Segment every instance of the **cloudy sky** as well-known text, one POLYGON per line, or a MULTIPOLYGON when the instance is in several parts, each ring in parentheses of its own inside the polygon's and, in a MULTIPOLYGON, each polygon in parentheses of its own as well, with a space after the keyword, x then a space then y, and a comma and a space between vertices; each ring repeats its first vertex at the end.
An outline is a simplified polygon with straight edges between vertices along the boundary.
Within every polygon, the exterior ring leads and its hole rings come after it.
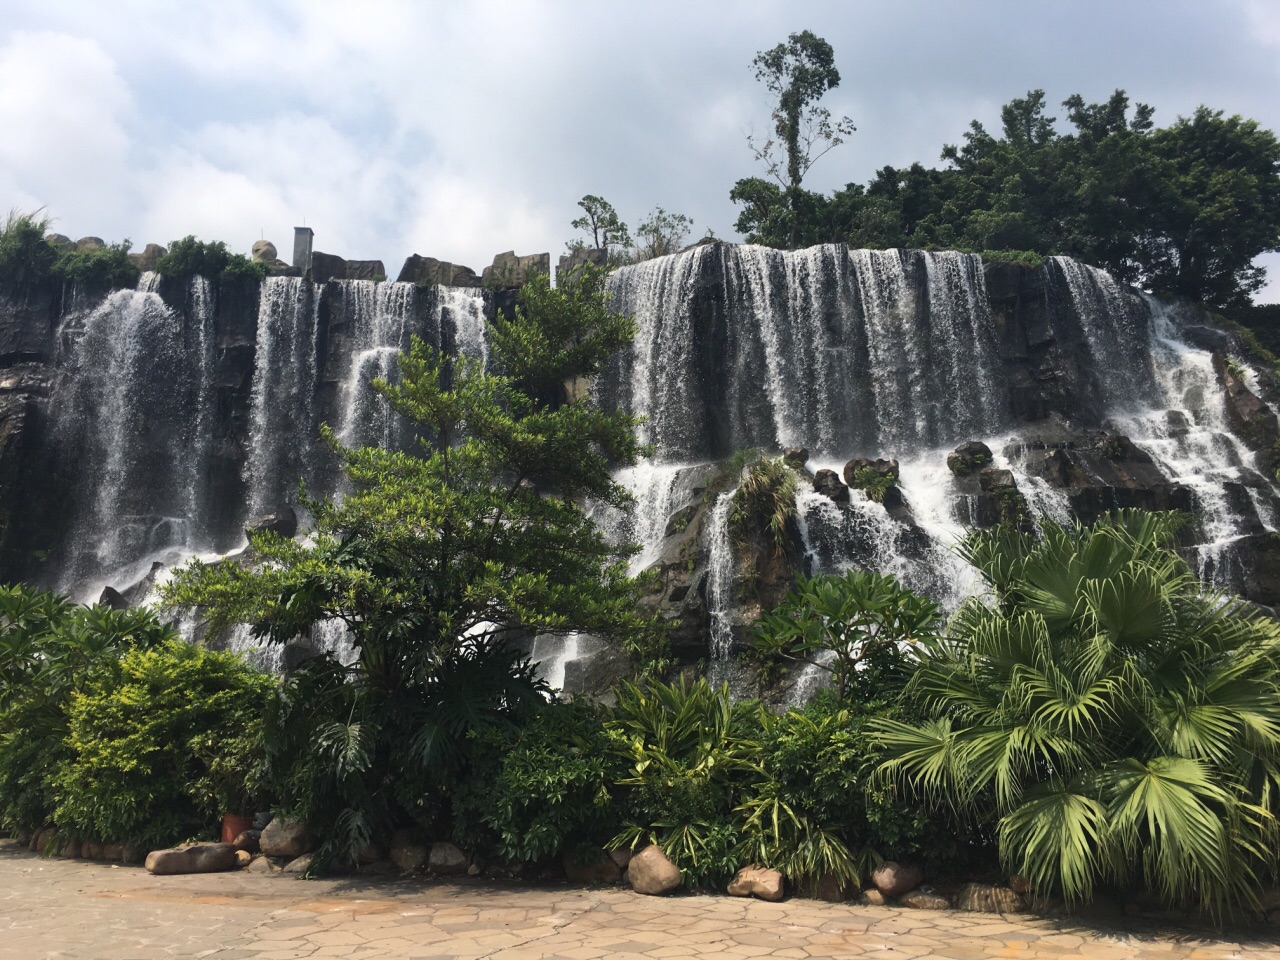
MULTIPOLYGON (((0 210, 46 208, 62 234, 164 243, 190 232, 246 252, 263 235, 288 259, 294 225, 314 227, 317 248, 355 259, 382 258, 392 276, 412 251, 480 268, 501 250, 561 252, 582 194, 602 194, 634 225, 654 204, 692 217, 695 236, 735 237, 728 188, 740 177, 758 174, 743 132, 766 127, 770 101, 748 66, 755 52, 809 28, 833 43, 843 81, 826 101, 833 113, 852 116, 859 132, 815 167, 807 184, 818 190, 866 179, 883 164, 935 163, 942 143, 959 141, 971 118, 996 126, 1000 104, 1040 86, 1053 104, 1076 92, 1098 101, 1118 87, 1155 106, 1160 124, 1205 103, 1280 130, 1280 3, 1275 0, 1074 0, 1062 3, 942 0, 551 2, 477 2, 274 0, 189 2, 0 0, 0 210)), ((1264 299, 1280 301, 1280 257, 1269 257, 1275 275, 1264 299)))

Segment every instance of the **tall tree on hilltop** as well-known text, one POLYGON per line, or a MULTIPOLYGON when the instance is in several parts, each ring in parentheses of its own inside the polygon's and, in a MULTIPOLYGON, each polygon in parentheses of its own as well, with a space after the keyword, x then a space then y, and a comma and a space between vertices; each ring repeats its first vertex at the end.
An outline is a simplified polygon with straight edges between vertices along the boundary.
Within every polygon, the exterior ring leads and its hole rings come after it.
POLYGON ((805 196, 801 186, 804 177, 817 161, 856 129, 848 116, 833 121, 830 111, 817 103, 825 94, 839 85, 840 75, 834 64, 834 50, 827 41, 806 30, 789 36, 787 42, 757 54, 752 63, 756 76, 776 99, 772 115, 774 135, 760 142, 753 136, 748 136, 748 143, 770 176, 781 185, 781 193, 762 189, 757 178, 740 179, 730 196, 735 202, 758 205, 763 202, 776 207, 784 203, 790 214, 789 245, 793 248, 799 244, 805 196))

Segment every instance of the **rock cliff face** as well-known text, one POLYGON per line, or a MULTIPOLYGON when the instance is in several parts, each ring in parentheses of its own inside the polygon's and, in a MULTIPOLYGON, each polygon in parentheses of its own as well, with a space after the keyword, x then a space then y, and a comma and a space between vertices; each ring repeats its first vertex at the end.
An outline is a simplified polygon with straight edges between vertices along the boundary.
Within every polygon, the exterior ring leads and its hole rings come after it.
MULTIPOLYGON (((643 545, 634 568, 655 571, 645 607, 668 618, 676 656, 728 677, 756 616, 783 596, 796 575, 864 565, 881 569, 953 606, 976 587, 951 546, 968 529, 1041 517, 1089 522, 1120 506, 1186 510, 1191 516, 1186 552, 1204 576, 1266 605, 1280 605, 1280 508, 1273 480, 1279 434, 1268 373, 1251 369, 1238 341, 1203 312, 1151 300, 1072 260, 1054 259, 1035 269, 982 262, 972 255, 821 247, 792 253, 708 242, 684 253, 617 270, 609 282, 616 307, 637 317, 637 340, 595 384, 600 402, 644 415, 655 458, 618 475, 637 497, 634 509, 597 515, 610 537, 643 545), (798 474, 794 520, 782 542, 747 524, 730 529, 736 451, 786 456, 798 474)), ((34 290, 0 305, 0 559, 5 577, 50 583, 94 600, 106 584, 119 591, 195 551, 227 551, 241 542, 244 523, 261 514, 287 516, 302 477, 313 492, 334 491, 339 481, 315 436, 324 421, 349 443, 400 444, 407 440, 372 398, 368 380, 394 374, 394 358, 414 333, 447 350, 487 359, 486 318, 513 305, 514 285, 550 259, 501 254, 487 270, 489 289, 468 268, 411 256, 396 283, 375 281, 383 266, 314 253, 309 277, 273 275, 263 283, 145 277, 137 291, 34 290)), ((598 686, 622 667, 605 649, 581 637, 559 654, 541 654, 568 689, 598 686)))

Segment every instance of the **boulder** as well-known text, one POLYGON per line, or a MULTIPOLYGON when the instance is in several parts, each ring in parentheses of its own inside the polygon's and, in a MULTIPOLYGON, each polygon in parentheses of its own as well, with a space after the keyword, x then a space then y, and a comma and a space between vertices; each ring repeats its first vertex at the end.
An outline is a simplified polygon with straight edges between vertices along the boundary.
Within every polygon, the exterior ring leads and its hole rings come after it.
POLYGON ((874 886, 886 896, 891 898, 898 897, 918 887, 923 880, 923 872, 918 866, 901 864, 894 861, 885 861, 873 871, 871 879, 874 886))
POLYGON ((850 888, 848 884, 832 873, 828 872, 820 876, 815 892, 816 898, 828 902, 843 902, 849 898, 850 888))
POLYGON ((258 830, 250 829, 241 832, 233 839, 233 845, 237 850, 254 854, 260 852, 260 840, 262 831, 258 830))
POLYGON ((238 867, 242 868, 246 867, 255 860, 252 853, 243 849, 237 849, 235 853, 236 861, 238 867))
POLYGON ((829 469, 819 469, 814 477, 813 487, 816 492, 826 496, 832 500, 839 503, 849 502, 850 498, 849 487, 844 484, 835 472, 829 469))
POLYGON ((457 876, 466 874, 469 864, 469 858, 457 845, 450 842, 436 842, 431 845, 428 863, 428 867, 431 873, 441 876, 457 876))
POLYGON ((32 840, 31 849, 38 854, 44 854, 50 851, 51 846, 53 846, 56 839, 57 832, 55 827, 45 827, 37 832, 32 840))
POLYGON ((256 262, 272 263, 278 259, 278 252, 275 246, 271 241, 260 240, 253 243, 252 248, 252 260, 256 262))
POLYGON ((632 857, 628 867, 628 876, 632 886, 638 893, 656 896, 668 895, 680 887, 682 879, 681 871, 667 857, 659 846, 653 843, 632 857))
POLYGON ((632 849, 628 847, 624 847, 609 851, 609 856, 621 870, 626 870, 633 855, 632 849))
POLYGON ((992 452, 986 444, 979 441, 968 441, 961 444, 951 453, 947 457, 947 465, 953 474, 960 476, 967 476, 992 462, 993 458, 992 452))
POLYGON ((261 852, 268 856, 292 859, 314 850, 315 842, 304 823, 276 817, 260 832, 259 843, 261 852))
POLYGON ((407 282, 426 285, 434 285, 458 287, 481 287, 481 279, 470 268, 438 260, 434 258, 414 254, 407 258, 397 278, 397 282, 407 282))
POLYGON ((97 841, 90 840, 82 842, 80 853, 81 858, 98 861, 104 859, 103 854, 103 844, 97 841))
POLYGON ((1019 896, 1024 898, 1030 895, 1031 891, 1031 887, 1030 883, 1026 877, 1020 874, 1015 874, 1009 877, 1008 888, 1019 896))
POLYGON ((550 276, 550 255, 546 253, 521 256, 517 256, 513 250, 496 255, 491 266, 484 268, 482 275, 482 284, 500 289, 518 288, 523 286, 533 274, 538 273, 550 276))
POLYGON ((393 834, 389 848, 389 855, 392 862, 402 871, 407 873, 419 870, 427 861, 429 850, 426 844, 420 841, 414 831, 407 829, 400 829, 393 834))
POLYGON ((179 848, 151 851, 145 860, 145 868, 154 875, 169 875, 228 871, 237 867, 236 849, 229 843, 196 844, 179 848))
POLYGON ((50 233, 44 237, 45 242, 60 249, 74 248, 76 243, 68 237, 58 233, 50 233))
POLYGON ((997 913, 1020 913, 1025 911, 1026 905, 1022 897, 1010 888, 970 882, 962 887, 956 897, 955 908, 962 911, 997 913))
POLYGON ((124 862, 124 845, 113 843, 101 844, 101 859, 108 862, 124 862))
POLYGON ((92 236, 85 236, 76 241, 75 246, 76 252, 85 252, 105 248, 106 244, 101 238, 92 236))
POLYGON ((119 591, 110 586, 105 586, 97 602, 98 606, 106 607, 112 610, 121 611, 129 609, 129 602, 119 591))
POLYGON ((357 864, 368 864, 387 860, 387 852, 381 845, 373 841, 369 841, 357 854, 357 864))
POLYGON ((254 533, 270 531, 286 539, 295 537, 298 529, 298 520, 296 512, 291 506, 281 505, 269 513, 250 520, 245 527, 246 536, 254 533))
POLYGON ((576 247, 569 253, 559 257, 556 275, 558 279, 567 277, 587 265, 603 269, 607 265, 608 253, 607 249, 582 247, 576 247))
POLYGON ((301 874, 305 873, 310 869, 313 858, 313 854, 305 854, 291 860, 283 868, 282 872, 293 874, 301 874))
POLYGON ((279 867, 272 863, 271 860, 264 856, 260 856, 252 859, 250 863, 244 868, 247 873, 265 875, 272 875, 281 872, 279 867))
POLYGON ((784 879, 779 870, 753 865, 739 869, 727 889, 728 895, 742 897, 753 896, 766 901, 776 902, 784 899, 784 879))
POLYGON ((155 271, 161 258, 167 254, 167 249, 159 244, 148 243, 141 252, 129 253, 129 259, 143 271, 155 271))
POLYGON ((621 879, 622 869, 608 854, 601 850, 596 857, 585 863, 581 862, 569 852, 563 855, 563 864, 566 880, 576 884, 612 884, 621 879))
POLYGON ((70 838, 59 846, 58 855, 67 858, 79 858, 82 854, 82 843, 78 839, 70 838))
POLYGON ((981 490, 988 493, 1017 489, 1015 478, 1011 470, 987 467, 980 470, 978 476, 981 490))
POLYGON ((949 910, 951 905, 947 897, 930 891, 916 890, 898 898, 897 905, 913 909, 934 910, 949 910))
POLYGON ((882 477, 891 477, 895 483, 900 479, 899 462, 895 459, 872 459, 861 457, 856 457, 847 462, 843 469, 844 482, 850 487, 861 486, 855 482, 855 478, 860 471, 868 470, 882 477))
POLYGON ((796 468, 802 468, 808 461, 810 455, 808 449, 801 447, 786 447, 783 452, 783 459, 789 465, 796 468))
POLYGON ((890 898, 878 889, 873 887, 864 890, 858 900, 860 905, 885 906, 890 902, 890 898))
POLYGON ((144 848, 134 844, 123 844, 122 849, 121 858, 122 862, 130 864, 139 864, 144 861, 147 852, 144 848))

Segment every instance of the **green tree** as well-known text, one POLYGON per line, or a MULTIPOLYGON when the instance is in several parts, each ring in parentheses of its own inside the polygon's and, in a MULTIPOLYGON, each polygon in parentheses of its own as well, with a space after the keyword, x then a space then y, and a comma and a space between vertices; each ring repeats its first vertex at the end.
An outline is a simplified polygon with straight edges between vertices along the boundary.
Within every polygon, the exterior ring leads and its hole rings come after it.
POLYGON ((635 257, 636 261, 642 261, 679 252, 693 225, 693 220, 683 214, 669 213, 660 206, 655 206, 647 218, 638 225, 636 232, 636 246, 635 257))
POLYGON ((961 548, 987 581, 991 596, 964 604, 941 639, 926 646, 909 689, 933 718, 921 724, 880 718, 869 725, 885 756, 880 774, 996 827, 1004 866, 1027 877, 1038 895, 1086 901, 1101 884, 1142 885, 1168 902, 1218 911, 1256 904, 1256 887, 1275 873, 1280 769, 1280 627, 1230 598, 1208 593, 1174 547, 1178 516, 1127 511, 1087 529, 1043 523, 1038 536, 1009 527, 974 535, 961 548))
POLYGON ((892 575, 854 569, 841 576, 802 577, 786 599, 761 619, 752 641, 752 655, 767 662, 778 660, 811 664, 832 674, 836 695, 844 702, 865 691, 858 682, 864 669, 876 674, 901 674, 902 647, 932 641, 942 622, 938 605, 900 585, 892 575))
MULTIPOLYGON (((571 225, 574 229, 582 231, 590 235, 592 247, 605 250, 611 260, 620 251, 630 247, 632 241, 627 223, 621 221, 614 207, 603 198, 593 195, 586 195, 577 203, 584 211, 583 216, 572 221, 571 225)), ((574 241, 568 245, 571 250, 583 245, 582 241, 574 241)))
MULTIPOLYGON (((847 116, 834 121, 829 111, 817 103, 825 94, 839 85, 840 75, 834 64, 834 50, 827 41, 806 30, 789 36, 787 41, 757 54, 752 63, 757 78, 776 99, 772 113, 773 135, 761 141, 749 135, 748 144, 771 177, 779 183, 783 192, 773 199, 784 202, 790 213, 789 247, 796 248, 801 239, 805 200, 802 181, 814 164, 856 129, 847 116)), ((731 196, 736 202, 757 202, 765 196, 757 187, 748 187, 740 180, 731 196)))
POLYGON ((589 402, 563 403, 565 382, 590 377, 633 336, 634 320, 610 311, 601 271, 586 269, 552 289, 541 275, 521 289, 515 315, 497 317, 490 329, 491 365, 445 356, 418 340, 401 363, 401 382, 375 386, 426 437, 417 453, 343 448, 325 431, 353 488, 339 503, 310 501, 317 529, 306 544, 262 534, 252 539, 262 561, 250 570, 230 563, 190 566, 177 575, 165 594, 171 606, 205 608, 215 628, 242 621, 272 642, 287 643, 323 620, 341 621, 352 633, 358 658, 349 670, 322 657, 284 698, 275 727, 285 740, 307 747, 283 773, 286 799, 307 810, 329 841, 323 854, 349 856, 373 835, 408 821, 426 824, 447 814, 446 790, 469 730, 489 723, 506 723, 540 692, 508 641, 528 634, 585 631, 618 639, 640 657, 654 634, 636 612, 638 589, 618 551, 608 545, 580 505, 588 498, 621 505, 628 496, 609 476, 612 465, 634 463, 640 451, 632 417, 604 411, 589 402))
POLYGON ((1167 191, 1143 222, 1138 243, 1144 281, 1155 290, 1178 294, 1216 306, 1232 308, 1248 305, 1252 295, 1265 283, 1265 271, 1252 262, 1259 254, 1280 249, 1280 139, 1254 122, 1201 106, 1189 117, 1181 117, 1171 126, 1151 133, 1151 147, 1167 191))

